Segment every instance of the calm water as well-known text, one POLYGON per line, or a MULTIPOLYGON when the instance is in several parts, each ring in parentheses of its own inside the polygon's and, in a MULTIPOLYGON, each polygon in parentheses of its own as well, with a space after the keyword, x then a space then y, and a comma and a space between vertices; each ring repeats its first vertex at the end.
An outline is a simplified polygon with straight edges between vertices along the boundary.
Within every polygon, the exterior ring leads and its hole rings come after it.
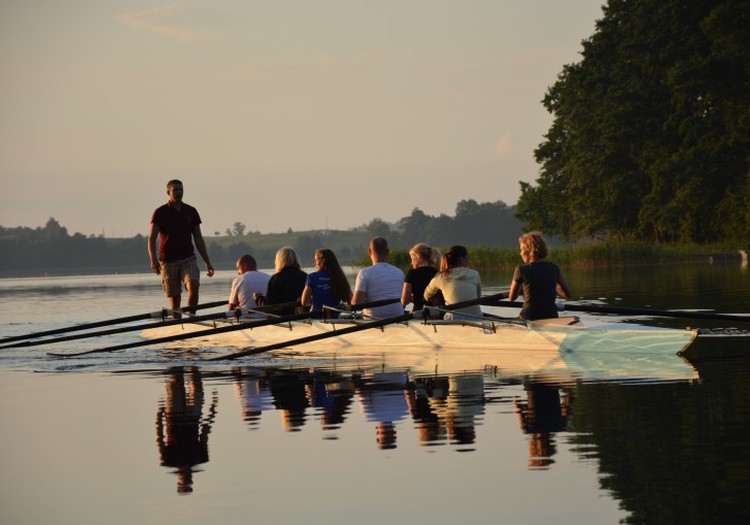
MULTIPOLYGON (((516 377, 491 368, 455 375, 416 374, 405 368, 294 365, 293 354, 281 362, 272 355, 208 367, 201 359, 207 348, 181 354, 170 348, 151 348, 66 360, 48 358, 46 350, 73 351, 139 339, 137 333, 36 348, 0 350, 0 524, 61 523, 331 524, 348 523, 541 523, 572 524, 637 523, 670 524, 743 523, 750 517, 747 495, 750 491, 750 340, 738 322, 739 335, 726 324, 689 321, 691 325, 734 336, 699 337, 687 354, 694 379, 642 379, 637 374, 614 378, 583 374, 576 379, 516 377)), ((158 282, 153 274, 0 280, 0 337, 156 310, 165 303, 158 282)), ((723 312, 748 312, 750 277, 740 266, 706 266, 568 272, 568 278, 581 302, 660 308, 712 309, 723 312)), ((225 298, 233 274, 223 272, 203 281, 202 302, 225 298)), ((487 294, 508 283, 509 273, 485 277, 487 294)), ((685 320, 638 319, 644 323, 686 327, 685 320)))

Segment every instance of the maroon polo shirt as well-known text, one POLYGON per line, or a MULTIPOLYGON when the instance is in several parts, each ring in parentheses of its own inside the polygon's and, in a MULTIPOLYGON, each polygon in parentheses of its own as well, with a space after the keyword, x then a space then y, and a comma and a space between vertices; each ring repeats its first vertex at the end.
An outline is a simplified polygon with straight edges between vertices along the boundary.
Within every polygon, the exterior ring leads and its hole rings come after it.
POLYGON ((195 229, 202 222, 197 210, 192 206, 182 203, 179 211, 168 203, 154 210, 151 221, 159 228, 159 260, 163 262, 173 262, 188 258, 194 255, 192 236, 195 229))

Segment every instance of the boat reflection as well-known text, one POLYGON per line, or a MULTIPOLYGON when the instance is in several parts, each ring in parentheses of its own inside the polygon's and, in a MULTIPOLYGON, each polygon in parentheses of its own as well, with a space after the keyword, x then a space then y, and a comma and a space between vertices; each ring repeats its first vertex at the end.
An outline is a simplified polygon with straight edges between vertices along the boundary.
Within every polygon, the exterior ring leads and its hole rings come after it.
MULTIPOLYGON (((302 432, 312 420, 319 422, 323 440, 341 439, 341 431, 350 419, 356 419, 351 425, 366 424, 373 430, 375 447, 383 451, 410 444, 403 441, 403 435, 415 440, 418 447, 450 446, 462 452, 475 450, 479 446, 477 428, 483 424, 488 403, 497 401, 496 392, 502 392, 500 399, 516 415, 519 429, 528 439, 528 468, 534 470, 551 468, 557 449, 557 433, 568 432, 577 391, 582 383, 603 383, 603 360, 596 360, 589 376, 582 362, 566 367, 564 359, 545 356, 523 356, 513 362, 507 352, 492 360, 503 365, 461 370, 456 364, 450 372, 443 372, 443 360, 429 373, 425 369, 391 365, 399 360, 390 355, 378 361, 361 360, 354 366, 343 366, 339 363, 311 364, 307 359, 294 366, 287 360, 283 366, 272 366, 275 360, 267 360, 262 367, 244 366, 210 372, 210 380, 229 385, 239 407, 239 414, 250 430, 259 431, 276 417, 285 432, 302 432), (488 398, 488 390, 496 397, 488 398)), ((209 462, 208 438, 216 417, 219 393, 215 388, 209 405, 205 411, 204 374, 195 366, 167 368, 166 399, 160 403, 157 415, 157 439, 162 466, 172 467, 178 478, 177 491, 182 494, 193 491, 193 475, 197 466, 209 462)), ((674 355, 671 365, 662 357, 657 361, 664 377, 659 379, 659 371, 641 356, 639 373, 616 359, 616 383, 638 380, 650 382, 694 381, 698 374, 686 361, 674 355), (626 371, 634 375, 624 377, 626 371)), ((451 352, 451 362, 456 363, 457 355, 451 352)), ((471 365, 484 362, 467 360, 471 365)))
POLYGON ((172 467, 178 478, 177 492, 184 495, 193 491, 193 473, 198 471, 194 466, 208 462, 208 437, 215 419, 219 393, 214 389, 207 416, 203 418, 204 392, 201 371, 196 367, 175 367, 167 369, 166 398, 159 404, 156 421, 157 442, 162 466, 172 467))

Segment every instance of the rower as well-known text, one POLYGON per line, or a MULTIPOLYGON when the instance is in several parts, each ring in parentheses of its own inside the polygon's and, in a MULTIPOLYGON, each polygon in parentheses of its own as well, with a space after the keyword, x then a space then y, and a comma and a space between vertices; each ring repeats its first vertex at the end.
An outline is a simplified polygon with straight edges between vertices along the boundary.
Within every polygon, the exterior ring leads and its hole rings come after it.
MULTIPOLYGON (((373 237, 369 243, 368 253, 372 262, 372 266, 362 269, 357 275, 352 303, 356 304, 394 298, 401 298, 404 280, 404 274, 402 270, 388 263, 389 249, 386 239, 379 237, 373 237)), ((374 319, 380 319, 396 317, 404 314, 403 304, 399 301, 386 305, 365 309, 364 317, 374 319)))

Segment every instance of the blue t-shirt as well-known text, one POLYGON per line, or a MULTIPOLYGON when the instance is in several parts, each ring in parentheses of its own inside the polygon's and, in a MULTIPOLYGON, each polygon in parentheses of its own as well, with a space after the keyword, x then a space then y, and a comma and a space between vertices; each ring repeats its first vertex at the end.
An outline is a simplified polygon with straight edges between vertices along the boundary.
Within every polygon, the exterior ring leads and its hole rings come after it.
POLYGON ((312 293, 312 311, 321 311, 323 306, 338 307, 338 301, 334 295, 332 280, 330 275, 327 270, 320 270, 315 272, 310 273, 307 278, 306 285, 311 287, 312 293))

